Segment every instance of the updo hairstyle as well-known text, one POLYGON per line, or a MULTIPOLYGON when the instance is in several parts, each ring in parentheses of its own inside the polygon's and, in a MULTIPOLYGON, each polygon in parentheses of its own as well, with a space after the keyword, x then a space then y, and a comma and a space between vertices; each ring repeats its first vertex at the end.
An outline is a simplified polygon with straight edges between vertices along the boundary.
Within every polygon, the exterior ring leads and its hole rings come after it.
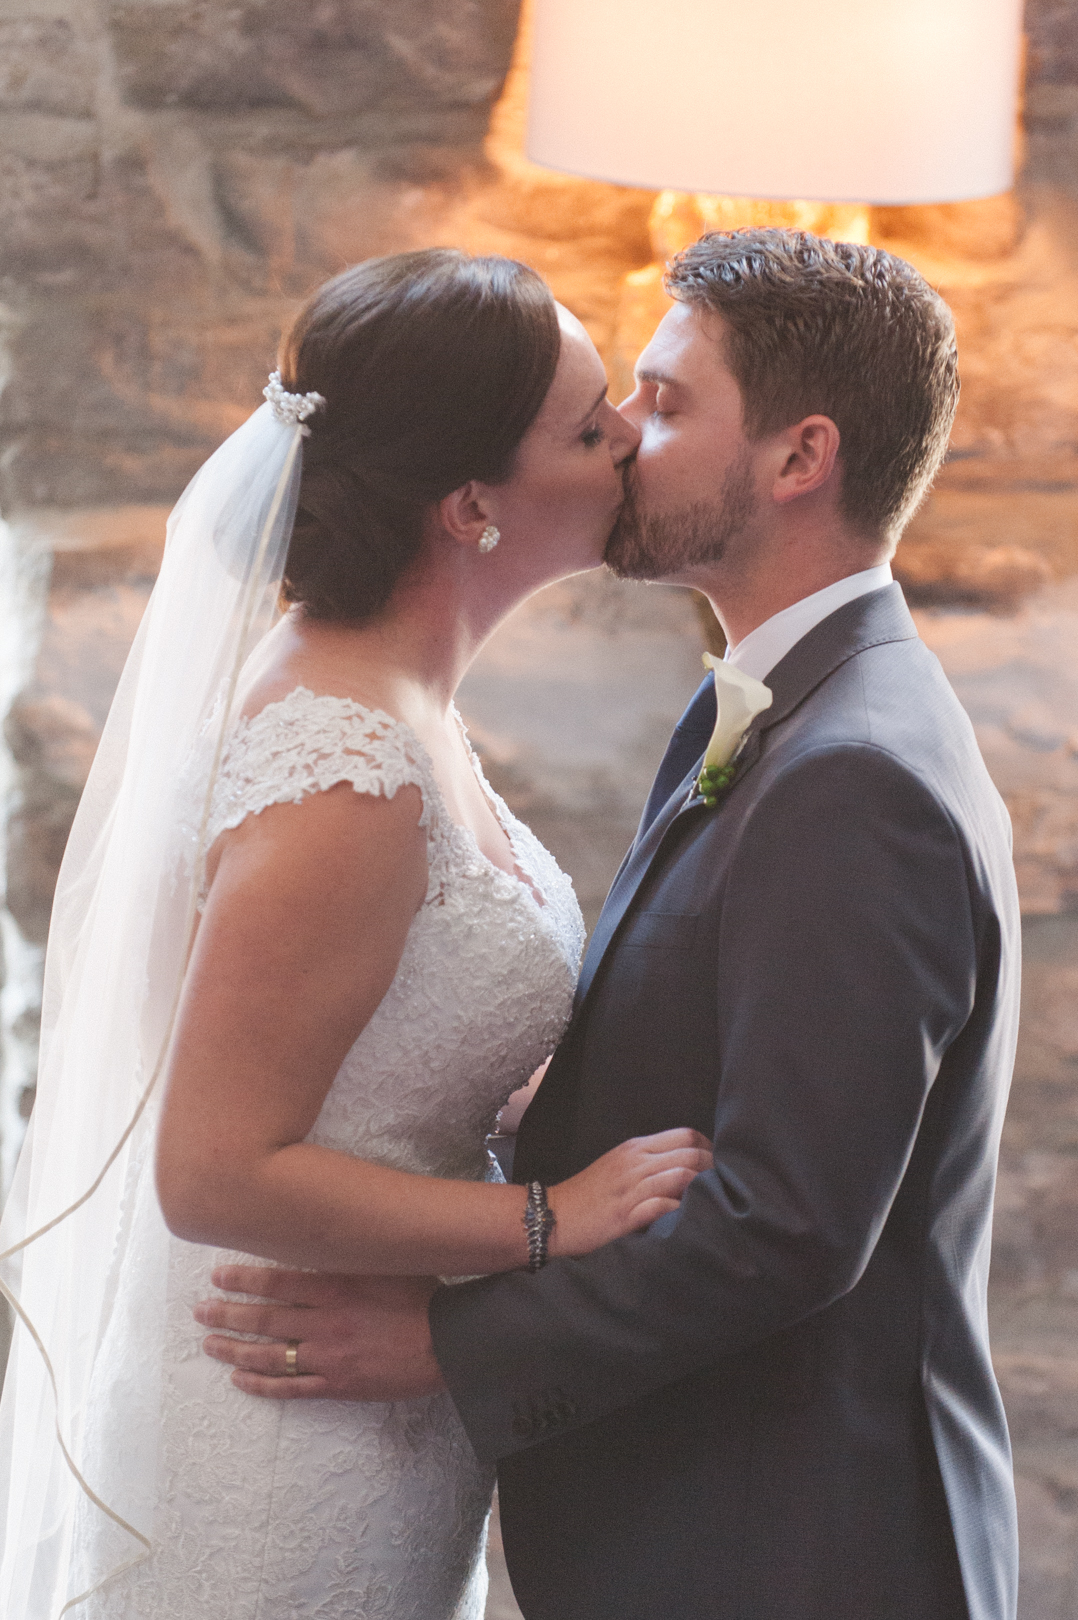
POLYGON ((543 403, 554 376, 561 346, 557 314, 551 293, 539 276, 521 263, 499 257, 474 258, 454 250, 433 249, 368 260, 343 272, 314 293, 281 343, 280 370, 284 386, 294 393, 318 392, 327 403, 309 420, 295 522, 285 565, 282 595, 320 620, 363 621, 379 613, 420 547, 424 511, 471 479, 497 485, 511 475, 516 450, 543 403))

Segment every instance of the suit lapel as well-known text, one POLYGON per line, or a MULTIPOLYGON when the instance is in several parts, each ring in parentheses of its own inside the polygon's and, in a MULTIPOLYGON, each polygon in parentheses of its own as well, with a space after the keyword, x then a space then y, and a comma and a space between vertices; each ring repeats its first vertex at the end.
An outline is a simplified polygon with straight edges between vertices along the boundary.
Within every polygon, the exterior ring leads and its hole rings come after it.
MULTIPOLYGON (((701 757, 714 726, 716 710, 714 682, 709 675, 698 689, 675 728, 653 783, 633 841, 626 853, 611 884, 607 902, 618 887, 638 845, 656 817, 663 809, 692 764, 701 757)), ((580 994, 578 981, 577 999, 580 994)))
MULTIPOLYGON (((704 810, 702 799, 689 793, 700 768, 715 716, 714 682, 707 680, 698 690, 673 735, 645 809, 637 837, 615 879, 584 957, 573 1011, 578 1012, 591 987, 606 952, 674 824, 686 814, 720 815, 722 810, 704 810), (684 767, 675 785, 667 789, 676 768, 684 767), (654 801, 665 788, 669 795, 659 808, 654 801)), ((842 606, 805 635, 766 678, 773 693, 773 707, 754 718, 741 749, 736 787, 762 756, 765 734, 788 716, 825 679, 850 658, 872 646, 897 640, 916 639, 917 633, 898 584, 892 583, 842 606)))
POLYGON ((579 1006, 590 988, 594 975, 605 952, 671 826, 682 812, 703 753, 702 749, 691 771, 686 774, 642 835, 638 836, 621 867, 607 898, 586 952, 577 986, 575 1006, 579 1006))
POLYGON ((709 674, 697 690, 674 730, 649 794, 635 840, 640 840, 691 768, 701 758, 714 728, 716 713, 715 683, 709 674))

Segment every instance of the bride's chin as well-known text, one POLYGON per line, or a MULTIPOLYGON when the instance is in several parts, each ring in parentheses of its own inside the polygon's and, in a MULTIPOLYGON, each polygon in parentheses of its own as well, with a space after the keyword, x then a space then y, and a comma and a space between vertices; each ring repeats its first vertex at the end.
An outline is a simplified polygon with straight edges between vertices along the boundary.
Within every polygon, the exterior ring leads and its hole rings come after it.
POLYGON ((541 565, 545 573, 553 565, 554 571, 546 574, 549 579, 563 578, 579 573, 596 569, 602 566, 606 547, 613 520, 606 524, 598 527, 591 534, 566 536, 560 544, 548 551, 545 566, 541 565))
MULTIPOLYGON (((601 566, 604 560, 607 545, 616 525, 617 519, 622 509, 620 504, 616 511, 603 526, 601 530, 596 532, 587 548, 587 559, 581 562, 581 567, 588 568, 601 566)), ((581 547, 582 554, 585 548, 581 547)))
POLYGON ((587 543, 566 544, 558 549, 551 561, 557 572, 551 577, 560 578, 599 567, 602 563, 605 549, 605 538, 592 537, 587 543))
POLYGON ((601 566, 604 560, 605 542, 605 537, 587 548, 579 548, 575 556, 567 559, 567 572, 576 573, 591 570, 601 566))

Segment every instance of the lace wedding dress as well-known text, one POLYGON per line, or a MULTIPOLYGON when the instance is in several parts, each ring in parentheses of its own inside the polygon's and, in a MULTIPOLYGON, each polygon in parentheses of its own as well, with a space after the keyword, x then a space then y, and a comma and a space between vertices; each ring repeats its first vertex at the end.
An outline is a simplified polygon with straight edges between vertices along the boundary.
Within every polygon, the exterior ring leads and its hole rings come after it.
MULTIPOLYGON (((91 1428, 83 1454, 85 1471, 102 1498, 123 1513, 132 1448, 155 1448, 157 1489, 151 1554, 111 1579, 73 1612, 105 1620, 481 1620, 485 1596, 484 1543, 494 1471, 476 1460, 448 1395, 392 1403, 270 1402, 243 1395, 230 1383, 228 1369, 204 1356, 192 1306, 210 1293, 214 1265, 249 1258, 169 1239, 167 1277, 139 1261, 159 1248, 161 1219, 147 1173, 129 1211, 131 1241, 107 1336, 95 1365, 91 1428), (158 1388, 145 1376, 147 1358, 161 1353, 140 1330, 146 1300, 166 1292, 166 1338, 158 1388), (144 1423, 131 1401, 147 1403, 144 1423)), ((420 787, 430 878, 393 983, 335 1078, 308 1140, 405 1171, 476 1180, 489 1171, 484 1140, 500 1107, 554 1048, 568 1019, 584 930, 571 885, 547 852, 477 774, 512 845, 520 879, 497 869, 480 851, 471 833, 450 821, 424 750, 408 727, 379 712, 300 688, 237 726, 228 745, 215 795, 210 838, 264 808, 348 781, 360 793, 392 796, 406 783, 420 787)), ((83 1591, 107 1568, 131 1559, 131 1541, 87 1502, 75 1527, 75 1559, 83 1591)))

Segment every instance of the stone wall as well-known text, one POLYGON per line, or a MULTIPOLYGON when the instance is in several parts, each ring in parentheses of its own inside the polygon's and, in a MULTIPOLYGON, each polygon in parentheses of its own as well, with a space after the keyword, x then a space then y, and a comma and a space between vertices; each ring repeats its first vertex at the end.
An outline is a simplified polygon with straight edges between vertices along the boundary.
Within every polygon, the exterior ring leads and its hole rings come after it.
POLYGON ((256 403, 282 326, 305 291, 348 262, 411 240, 426 216, 477 181, 490 108, 506 75, 517 19, 511 0, 448 0, 434 8, 420 1, 318 0, 311 4, 112 3, 108 0, 5 0, 0 9, 0 321, 4 382, 0 402, 0 512, 5 524, 0 704, 5 720, 7 910, 4 915, 3 1086, 0 1115, 5 1176, 32 1093, 38 978, 56 867, 110 688, 158 561, 167 509, 200 462, 256 403))
MULTIPOLYGON (((522 155, 524 28, 510 73, 518 0, 233 0, 0 0, 0 715, 6 908, 0 917, 6 980, 0 1000, 0 1131, 5 1177, 32 1097, 40 964, 56 867, 114 681, 157 569, 166 510, 200 461, 256 404, 282 326, 307 290, 347 263, 380 251, 439 242, 516 255, 535 265, 586 323, 622 386, 638 334, 640 284, 649 286, 651 194, 573 179, 531 166, 522 155)), ((1078 1611, 1078 1254, 1074 1187, 1078 1184, 1078 265, 1078 10, 1071 0, 1031 0, 1023 178, 1015 195, 978 204, 874 211, 872 237, 913 259, 942 289, 958 316, 964 386, 953 457, 899 552, 898 568, 922 625, 974 719, 990 765, 1011 806, 1027 930, 1027 999, 1015 1092, 1004 1146, 993 1293, 996 1345, 1016 1442, 1025 1540, 1022 1620, 1070 1620, 1078 1611)), ((591 921, 636 817, 665 733, 696 681, 706 626, 683 594, 589 577, 544 593, 502 630, 467 681, 462 703, 496 782, 574 872, 591 921)))

